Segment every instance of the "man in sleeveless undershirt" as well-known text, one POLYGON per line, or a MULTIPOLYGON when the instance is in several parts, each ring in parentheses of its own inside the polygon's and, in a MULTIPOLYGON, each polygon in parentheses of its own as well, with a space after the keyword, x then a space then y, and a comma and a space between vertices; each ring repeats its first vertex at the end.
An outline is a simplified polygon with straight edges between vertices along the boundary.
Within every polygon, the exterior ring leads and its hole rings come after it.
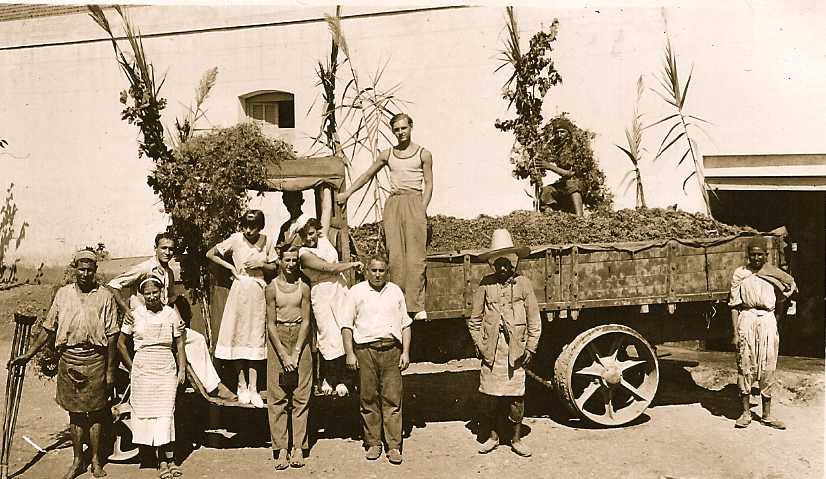
POLYGON ((407 310, 416 319, 426 319, 425 306, 425 272, 427 225, 426 209, 430 202, 433 190, 432 155, 427 149, 411 141, 413 121, 407 114, 399 113, 390 120, 392 131, 398 142, 396 146, 382 151, 371 166, 353 182, 349 189, 337 195, 337 202, 345 203, 350 196, 374 178, 379 171, 386 166, 389 170, 391 193, 384 206, 383 220, 388 254, 390 263, 389 280, 401 287, 404 293, 407 310))

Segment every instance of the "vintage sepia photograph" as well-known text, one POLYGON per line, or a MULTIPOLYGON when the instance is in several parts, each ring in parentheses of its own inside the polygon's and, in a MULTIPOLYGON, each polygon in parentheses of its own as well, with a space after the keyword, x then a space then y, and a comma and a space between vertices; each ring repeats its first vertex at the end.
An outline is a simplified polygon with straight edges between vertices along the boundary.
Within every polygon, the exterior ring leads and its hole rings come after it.
POLYGON ((815 0, 566 0, 460 3, 180 0, 97 4, 0 2, 0 379, 4 381, 0 478, 420 478, 815 479, 824 478, 824 373, 826 307, 826 4, 815 0))

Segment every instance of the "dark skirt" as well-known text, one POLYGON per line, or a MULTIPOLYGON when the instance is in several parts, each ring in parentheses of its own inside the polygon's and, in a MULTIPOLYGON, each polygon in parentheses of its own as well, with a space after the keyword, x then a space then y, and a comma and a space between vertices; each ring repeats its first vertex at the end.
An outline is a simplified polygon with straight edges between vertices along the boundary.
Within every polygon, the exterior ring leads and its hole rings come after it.
POLYGON ((107 407, 107 393, 105 379, 106 363, 102 348, 95 348, 79 346, 65 349, 62 353, 58 364, 56 402, 66 411, 76 413, 86 413, 99 411, 107 407))

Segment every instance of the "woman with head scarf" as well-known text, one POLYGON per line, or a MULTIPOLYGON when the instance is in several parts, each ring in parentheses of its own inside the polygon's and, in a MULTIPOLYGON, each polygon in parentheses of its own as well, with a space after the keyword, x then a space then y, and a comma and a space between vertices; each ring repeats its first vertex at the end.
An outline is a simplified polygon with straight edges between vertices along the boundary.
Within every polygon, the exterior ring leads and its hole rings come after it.
POLYGON ((158 462, 161 479, 166 479, 183 475, 180 469, 174 461, 172 446, 175 439, 174 412, 177 388, 184 383, 186 376, 186 358, 183 332, 184 324, 176 310, 162 303, 163 279, 153 275, 147 275, 139 284, 138 290, 146 303, 132 311, 131 320, 127 317, 121 329, 118 345, 125 365, 130 371, 130 385, 131 426, 134 443, 152 447, 158 462), (125 336, 133 336, 134 356, 130 355, 125 336))

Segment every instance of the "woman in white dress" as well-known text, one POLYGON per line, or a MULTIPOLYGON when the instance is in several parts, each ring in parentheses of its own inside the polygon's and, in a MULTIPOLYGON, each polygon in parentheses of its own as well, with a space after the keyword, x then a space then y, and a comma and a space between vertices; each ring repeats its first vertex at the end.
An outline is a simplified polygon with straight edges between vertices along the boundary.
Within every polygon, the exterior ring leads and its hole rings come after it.
POLYGON ((299 259, 303 271, 310 281, 311 285, 310 295, 315 324, 316 337, 319 351, 325 361, 321 388, 323 393, 330 394, 333 390, 332 384, 336 384, 335 391, 340 397, 350 393, 344 383, 344 350, 341 332, 341 325, 338 318, 348 290, 346 282, 342 273, 353 268, 361 268, 361 261, 340 263, 336 249, 328 238, 329 228, 332 209, 332 199, 329 189, 322 192, 322 212, 321 221, 311 218, 299 231, 304 246, 299 249, 299 259))
POLYGON ((174 462, 172 446, 175 440, 174 411, 177 388, 184 383, 186 375, 186 364, 184 324, 176 310, 161 303, 163 282, 159 277, 148 275, 140 282, 138 289, 146 304, 132 311, 132 321, 127 317, 124 321, 118 341, 118 347, 125 365, 130 371, 131 392, 130 399, 133 443, 152 447, 158 462, 161 479, 182 476, 180 468, 174 462), (126 335, 132 336, 134 344, 134 357, 130 355, 126 341, 126 335))
POLYGON ((264 361, 267 356, 265 337, 266 321, 265 281, 264 272, 274 272, 277 268, 277 253, 270 238, 261 233, 265 223, 264 213, 259 210, 249 210, 241 219, 241 230, 210 249, 206 254, 207 258, 231 272, 233 280, 224 309, 215 350, 215 357, 229 362, 237 373, 238 383, 237 393, 239 402, 252 404, 257 407, 265 407, 257 387, 257 371, 250 361, 264 361), (222 259, 231 253, 232 263, 222 259))

